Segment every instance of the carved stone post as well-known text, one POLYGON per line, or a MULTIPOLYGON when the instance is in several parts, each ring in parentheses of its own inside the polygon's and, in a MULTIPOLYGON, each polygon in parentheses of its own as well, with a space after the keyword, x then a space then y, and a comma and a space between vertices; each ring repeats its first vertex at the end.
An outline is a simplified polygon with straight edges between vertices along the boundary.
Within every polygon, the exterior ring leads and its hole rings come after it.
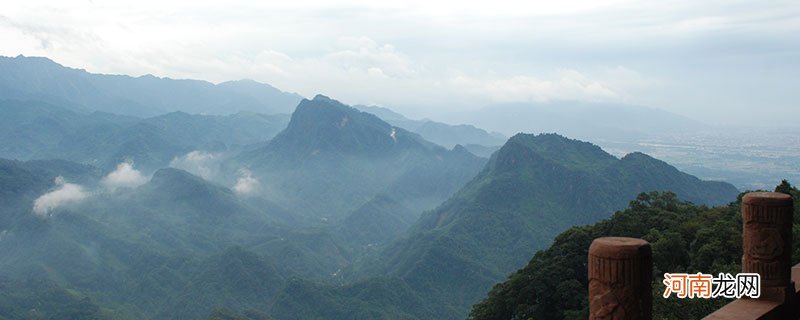
POLYGON ((743 240, 742 273, 758 273, 761 277, 761 299, 779 302, 785 302, 794 292, 791 282, 792 227, 793 221, 793 202, 791 197, 787 194, 771 192, 752 192, 745 195, 742 200, 743 240))
POLYGON ((590 304, 590 319, 613 319, 617 320, 630 319, 652 319, 652 252, 650 244, 646 241, 641 239, 621 237, 602 237, 594 240, 589 248, 588 263, 589 294, 590 304))

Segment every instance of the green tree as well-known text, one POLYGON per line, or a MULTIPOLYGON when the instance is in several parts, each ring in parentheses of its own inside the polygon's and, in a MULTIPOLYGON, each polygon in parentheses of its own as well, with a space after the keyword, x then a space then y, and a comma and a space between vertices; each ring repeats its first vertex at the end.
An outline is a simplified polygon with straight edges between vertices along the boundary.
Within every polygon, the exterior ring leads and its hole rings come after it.
POLYGON ((563 319, 586 318, 588 314, 587 287, 587 259, 588 249, 594 238, 605 236, 623 236, 643 238, 652 243, 654 264, 653 302, 654 314, 659 319, 682 319, 701 318, 727 303, 726 299, 663 299, 663 273, 668 272, 700 272, 714 274, 721 272, 739 272, 741 256, 741 229, 740 204, 735 202, 723 207, 708 208, 679 200, 675 194, 670 192, 640 193, 625 210, 617 212, 610 218, 588 226, 574 227, 556 237, 551 247, 536 254, 526 267, 511 275, 508 280, 495 286, 486 299, 474 306, 469 318, 474 320, 505 319, 563 319))
POLYGON ((787 181, 787 180, 783 179, 780 185, 776 186, 775 191, 776 192, 788 194, 792 194, 791 192, 793 188, 791 184, 787 181))

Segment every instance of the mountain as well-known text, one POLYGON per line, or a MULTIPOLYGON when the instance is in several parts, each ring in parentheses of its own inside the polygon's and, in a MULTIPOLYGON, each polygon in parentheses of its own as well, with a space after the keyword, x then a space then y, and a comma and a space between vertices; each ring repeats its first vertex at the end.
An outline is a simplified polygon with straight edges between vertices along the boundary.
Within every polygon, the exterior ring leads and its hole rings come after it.
POLYGON ((279 293, 270 312, 276 319, 294 320, 313 319, 339 320, 350 319, 438 319, 427 301, 416 294, 404 281, 397 279, 377 279, 367 282, 341 286, 327 286, 298 279, 293 279, 287 283, 286 287, 279 293))
POLYGON ((267 141, 285 127, 289 120, 289 115, 266 115, 249 112, 242 112, 230 115, 194 115, 181 112, 175 112, 145 119, 98 112, 84 113, 37 101, 0 100, 0 111, 4 116, 0 121, 0 157, 24 160, 40 158, 57 158, 94 165, 106 169, 114 168, 118 163, 128 160, 134 161, 138 167, 153 171, 169 164, 172 159, 194 150, 202 150, 218 152, 251 144, 267 141))
POLYGON ((155 172, 148 182, 135 188, 109 191, 105 190, 98 191, 73 210, 86 218, 103 222, 106 227, 114 230, 115 235, 146 242, 148 246, 166 251, 177 248, 186 253, 192 252, 202 254, 217 252, 224 249, 245 244, 254 245, 280 236, 283 227, 291 221, 291 214, 279 206, 263 200, 255 202, 240 196, 230 189, 179 169, 165 168, 155 172))
POLYGON ((363 246, 372 246, 384 244, 395 239, 409 228, 413 224, 415 215, 411 210, 401 205, 391 198, 385 195, 379 194, 346 217, 341 224, 341 228, 338 233, 347 239, 346 243, 351 243, 363 246))
POLYGON ((286 127, 290 118, 288 114, 273 114, 269 115, 250 112, 240 112, 228 115, 208 115, 190 114, 183 112, 172 112, 159 116, 143 119, 142 124, 151 125, 163 131, 165 135, 183 145, 208 145, 217 144, 231 146, 253 144, 269 140, 286 127))
POLYGON ((462 146, 466 149, 471 153, 483 157, 490 158, 493 153, 500 149, 501 146, 488 146, 473 144, 469 144, 462 146))
POLYGON ((98 180, 102 173, 94 167, 61 160, 39 160, 22 162, 0 158, 0 200, 3 204, 0 208, 0 233, 4 232, 7 234, 16 228, 22 228, 37 225, 36 220, 31 214, 34 200, 41 195, 52 189, 55 178, 60 176, 71 182, 82 183, 87 183, 98 180))
POLYGON ((382 192, 415 213, 433 207, 448 197, 480 170, 486 160, 471 154, 462 148, 446 149, 427 141, 418 135, 401 128, 390 125, 374 115, 360 111, 324 96, 318 95, 312 100, 302 100, 296 109, 286 129, 261 148, 244 152, 226 165, 231 172, 243 167, 249 168, 260 182, 265 197, 301 215, 325 221, 338 222, 382 192))
POLYGON ((187 270, 191 277, 180 293, 169 298, 171 307, 156 317, 165 319, 170 318, 201 319, 209 314, 217 307, 223 307, 235 310, 257 309, 266 310, 278 290, 283 287, 286 281, 276 268, 268 261, 257 255, 240 247, 232 247, 220 253, 205 259, 194 270, 187 270))
POLYGON ((112 167, 123 161, 130 160, 142 168, 153 170, 166 166, 175 158, 197 150, 216 153, 268 140, 284 128, 289 118, 285 115, 266 115, 251 113, 239 113, 225 116, 203 115, 192 115, 180 112, 176 112, 144 119, 128 125, 114 126, 103 124, 82 127, 64 137, 46 156, 64 158, 74 161, 88 163, 105 168, 112 167))
POLYGON ((639 192, 672 189, 681 197, 700 203, 712 205, 724 204, 736 199, 738 191, 730 184, 703 181, 678 171, 665 163, 642 154, 631 154, 622 159, 615 158, 594 145, 553 134, 534 135, 518 134, 510 139, 492 158, 483 170, 452 197, 434 210, 424 213, 406 236, 389 246, 365 273, 401 278, 415 291, 424 297, 441 302, 440 315, 447 318, 463 318, 469 308, 491 285, 522 265, 538 250, 548 245, 557 234, 573 225, 591 223, 607 217, 616 210, 624 208, 639 192))
POLYGON ((82 127, 104 124, 110 126, 129 124, 137 120, 135 118, 121 117, 99 113, 84 114, 38 101, 0 100, 0 112, 3 116, 0 121, 0 153, 2 157, 27 160, 36 157, 40 157, 48 150, 56 147, 65 136, 74 132, 82 127))
POLYGON ((294 112, 287 128, 273 139, 270 150, 277 150, 283 152, 289 152, 293 158, 315 152, 320 153, 337 155, 354 154, 380 156, 401 151, 408 148, 416 148, 425 147, 428 143, 418 136, 404 130, 396 128, 369 113, 365 113, 322 95, 318 95, 312 100, 304 100, 300 102, 294 112))
MULTIPOLYGON (((314 319, 460 319, 491 285, 522 265, 535 251, 548 245, 558 233, 576 224, 593 223, 622 208, 641 191, 672 190, 682 199, 702 205, 678 204, 699 211, 734 200, 738 192, 729 184, 702 181, 640 152, 616 158, 594 145, 553 134, 514 136, 496 150, 503 137, 468 125, 453 126, 426 120, 410 120, 387 109, 365 107, 366 113, 322 95, 310 100, 249 80, 216 84, 200 81, 95 74, 63 67, 45 58, 0 58, 0 158, 0 171, 0 318, 179 319, 314 319), (293 114, 266 115, 261 112, 289 112, 293 114)), ((659 113, 633 113, 633 120, 595 117, 596 123, 581 122, 587 129, 614 128, 622 121, 634 121, 621 135, 659 127, 646 117, 659 115, 668 124, 676 120, 659 113)), ((575 281, 566 281, 564 292, 576 289, 575 281)), ((579 109, 591 118, 594 111, 579 109)))
POLYGON ((415 120, 409 119, 402 115, 384 107, 358 105, 354 107, 360 110, 374 114, 390 124, 410 131, 418 134, 427 140, 446 147, 451 148, 457 145, 476 145, 486 147, 501 146, 507 139, 505 136, 497 132, 489 132, 471 125, 452 125, 425 119, 426 120, 415 120))
POLYGON ((613 141, 638 141, 656 134, 691 131, 707 128, 704 124, 676 114, 653 108, 638 106, 608 103, 594 103, 571 101, 553 101, 553 102, 506 104, 491 105, 481 109, 465 111, 449 114, 448 120, 471 124, 489 130, 497 131, 507 135, 512 135, 520 132, 537 133, 557 132, 575 138, 598 142, 602 140, 613 141))
MULTIPOLYGON (((248 168, 267 192, 290 185, 309 176, 314 180, 300 186, 329 186, 331 181, 343 181, 339 188, 328 190, 331 203, 309 191, 307 199, 282 203, 254 195, 243 195, 240 188, 209 181, 189 172, 173 168, 159 169, 169 158, 196 147, 213 147, 215 141, 235 142, 258 138, 248 130, 267 130, 270 118, 244 113, 227 116, 192 115, 178 112, 144 119, 95 112, 86 113, 37 102, 6 100, 8 107, 25 115, 7 123, 36 134, 33 124, 60 130, 32 144, 39 154, 81 159, 98 167, 61 160, 45 161, 0 160, 3 203, 0 222, 0 277, 7 276, 14 286, 27 280, 26 270, 43 270, 41 279, 54 285, 54 292, 24 292, 24 297, 8 296, 0 303, 65 291, 88 312, 94 310, 111 318, 198 318, 226 308, 237 314, 251 309, 268 310, 279 300, 286 279, 299 278, 322 285, 342 282, 337 274, 365 254, 378 251, 369 245, 388 243, 409 227, 424 207, 431 207, 449 196, 476 173, 486 161, 459 147, 447 150, 402 129, 391 126, 371 114, 361 112, 322 96, 301 104, 284 131, 270 141, 241 146, 242 158, 254 162, 229 162, 234 169, 248 168), (109 189, 102 180, 114 167, 106 167, 124 158, 133 157, 137 170, 150 163, 155 173, 142 176, 142 185, 109 189), (78 193, 73 200, 55 204, 47 214, 33 214, 34 203, 46 195, 68 196, 68 192, 78 193), (325 223, 307 211, 295 210, 309 204, 329 212, 332 221, 325 223), (285 181, 276 181, 263 173, 285 174, 285 181), (236 283, 253 283, 266 292, 236 283), (342 210, 334 212, 331 205, 341 205, 342 210), (362 234, 361 228, 376 228, 362 234)), ((54 315, 55 310, 43 310, 45 318, 54 315)))
POLYGON ((29 276, 21 280, 0 278, 0 304, 0 316, 4 319, 102 319, 115 319, 97 304, 90 299, 65 289, 61 287, 56 283, 43 277, 43 273, 32 272, 29 276))
POLYGON ((227 82, 216 85, 205 81, 193 80, 179 80, 148 75, 137 77, 114 75, 93 74, 81 69, 67 68, 44 57, 0 57, 0 99, 37 100, 77 110, 101 111, 123 115, 140 116, 152 116, 175 111, 204 114, 230 114, 246 111, 270 114, 279 113, 289 113, 302 97, 296 94, 283 92, 269 85, 249 80, 227 82))
POLYGON ((451 125, 439 122, 431 121, 425 121, 413 131, 431 141, 444 146, 467 145, 478 145, 490 147, 502 145, 507 139, 505 136, 497 132, 493 132, 489 133, 484 130, 471 125, 462 124, 456 125, 451 125))
POLYGON ((254 308, 265 310, 288 278, 302 274, 292 270, 290 259, 311 261, 316 258, 321 241, 302 236, 293 236, 292 245, 305 253, 288 256, 273 248, 295 231, 288 230, 284 222, 288 214, 278 207, 263 200, 252 201, 238 196, 231 190, 178 169, 161 169, 150 180, 141 186, 110 191, 101 189, 101 172, 92 167, 59 160, 24 162, 0 159, 0 228, 0 285, 15 292, 0 292, 0 318, 18 319, 31 310, 22 308, 34 304, 41 317, 50 318, 92 316, 98 319, 176 318, 193 319, 208 316, 215 307, 243 310, 254 308), (53 181, 58 175, 80 187, 88 196, 78 201, 57 205, 46 218, 32 213, 35 198, 59 190, 53 181))

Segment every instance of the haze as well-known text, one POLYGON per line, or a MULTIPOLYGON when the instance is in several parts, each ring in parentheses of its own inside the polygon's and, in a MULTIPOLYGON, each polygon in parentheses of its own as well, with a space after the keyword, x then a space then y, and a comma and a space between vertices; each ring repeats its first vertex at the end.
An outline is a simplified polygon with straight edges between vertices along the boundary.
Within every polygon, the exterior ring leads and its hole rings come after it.
POLYGON ((139 1, 135 5, 106 1, 62 2, 56 0, 4 3, 0 18, 0 55, 15 56, 19 54, 49 57, 67 66, 85 69, 89 72, 203 79, 213 82, 249 78, 309 97, 321 92, 351 104, 378 104, 414 117, 444 117, 455 112, 506 103, 560 101, 610 102, 654 107, 716 125, 794 125, 798 115, 796 92, 800 61, 800 5, 795 1, 658 1, 559 1, 425 2, 350 2, 298 1, 266 4, 244 1, 139 1))

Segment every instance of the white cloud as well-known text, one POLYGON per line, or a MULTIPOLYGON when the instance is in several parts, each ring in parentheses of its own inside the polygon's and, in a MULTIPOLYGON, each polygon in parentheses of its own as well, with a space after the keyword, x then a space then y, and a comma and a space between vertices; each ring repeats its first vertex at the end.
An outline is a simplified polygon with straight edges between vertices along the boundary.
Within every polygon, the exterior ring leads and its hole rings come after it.
POLYGON ((392 77, 408 77, 416 74, 415 63, 407 56, 397 50, 392 44, 380 44, 370 38, 361 36, 356 38, 352 37, 344 37, 339 39, 338 45, 341 49, 326 54, 324 61, 334 66, 341 68, 346 71, 354 71, 373 75, 377 74, 392 77))
POLYGON ((79 185, 66 182, 66 180, 60 176, 55 179, 56 189, 41 196, 34 201, 33 213, 41 217, 48 217, 52 210, 65 205, 77 203, 83 200, 91 195, 91 193, 84 191, 83 187, 79 185))
POLYGON ((106 188, 113 191, 119 188, 134 188, 146 183, 148 179, 144 176, 138 170, 134 169, 132 163, 124 162, 118 165, 116 170, 110 173, 101 180, 101 184, 106 188))
POLYGON ((593 79, 575 70, 559 70, 554 78, 541 78, 530 76, 517 76, 486 80, 463 76, 459 76, 452 79, 452 84, 465 92, 475 95, 488 97, 493 102, 522 102, 558 100, 578 100, 597 101, 614 100, 621 97, 621 93, 615 91, 607 84, 599 80, 593 79))
POLYGON ((183 156, 174 158, 170 163, 170 167, 181 169, 201 177, 208 180, 212 179, 217 173, 219 168, 220 154, 209 153, 196 150, 191 152, 190 152, 183 156))
POLYGON ((237 194, 244 195, 251 195, 258 191, 260 184, 259 180, 251 175, 253 174, 249 170, 245 169, 239 169, 239 176, 235 185, 233 189, 237 194))

